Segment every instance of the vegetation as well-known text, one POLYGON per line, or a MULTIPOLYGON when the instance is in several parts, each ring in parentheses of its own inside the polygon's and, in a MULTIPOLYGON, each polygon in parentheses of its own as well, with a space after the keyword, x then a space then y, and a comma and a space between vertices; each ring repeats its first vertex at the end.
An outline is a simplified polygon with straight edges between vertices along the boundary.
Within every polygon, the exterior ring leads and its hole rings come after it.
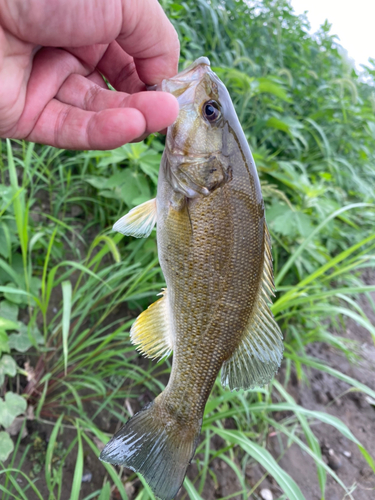
MULTIPOLYGON (((368 295, 375 287, 364 285, 360 277, 366 267, 374 267, 375 95, 375 60, 364 71, 367 84, 344 59, 327 23, 314 37, 308 34, 308 19, 296 16, 286 0, 193 0, 188 3, 165 0, 161 3, 178 31, 182 48, 181 67, 205 54, 230 91, 260 173, 273 243, 274 263, 278 293, 272 309, 285 336, 285 383, 275 381, 263 389, 234 393, 223 389, 218 380, 206 409, 201 440, 195 462, 198 472, 194 482, 184 481, 188 498, 199 499, 208 477, 216 477, 209 464, 218 456, 236 472, 243 490, 234 493, 248 499, 252 492, 243 474, 247 464, 257 460, 277 482, 288 499, 304 499, 299 487, 281 468, 266 448, 266 438, 272 430, 295 442, 314 458, 322 499, 328 474, 334 476, 350 499, 350 492, 324 461, 311 424, 317 420, 333 425, 357 445, 375 473, 375 464, 364 443, 359 443, 347 427, 329 414, 309 411, 299 406, 285 390, 292 371, 303 381, 310 366, 342 379, 375 399, 373 390, 306 355, 307 344, 324 342, 352 357, 354 348, 345 338, 331 333, 333 325, 340 327, 348 316, 367 328, 375 342, 375 329, 355 300, 359 293, 368 295), (224 445, 218 450, 211 445, 218 435, 224 445)), ((72 499, 79 499, 86 449, 99 453, 98 448, 110 438, 98 423, 101 416, 125 422, 143 394, 156 395, 162 390, 170 369, 170 360, 158 364, 140 359, 129 340, 129 328, 135 316, 152 302, 164 283, 158 264, 155 237, 137 241, 111 232, 111 226, 124 212, 155 195, 163 137, 149 137, 146 141, 106 152, 69 152, 17 141, 1 141, 0 163, 0 426, 0 488, 3 498, 59 498, 68 489, 72 499), (33 453, 32 443, 20 446, 26 417, 55 423, 47 447, 39 454, 42 472, 24 473, 24 465, 33 453), (75 465, 72 484, 64 483, 64 466, 74 456, 75 465), (63 428, 75 433, 65 450, 60 443, 63 428), (9 435, 17 420, 22 426, 14 443, 9 435)), ((85 497, 101 499, 128 498, 123 472, 103 463, 103 487, 85 497)), ((154 498, 145 483, 136 499, 154 498)))

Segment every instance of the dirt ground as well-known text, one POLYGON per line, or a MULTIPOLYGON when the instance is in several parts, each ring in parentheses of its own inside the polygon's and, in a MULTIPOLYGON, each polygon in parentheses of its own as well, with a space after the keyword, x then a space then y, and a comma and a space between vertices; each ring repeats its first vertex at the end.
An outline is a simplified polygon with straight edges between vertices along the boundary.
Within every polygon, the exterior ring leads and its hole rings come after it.
MULTIPOLYGON (((344 422, 354 435, 375 458, 375 402, 359 391, 347 392, 350 386, 327 374, 311 369, 309 373, 309 385, 299 385, 293 377, 287 390, 301 406, 308 409, 326 412, 339 418, 344 422)), ((336 428, 319 422, 314 428, 314 432, 319 442, 325 462, 332 468, 347 487, 353 487, 352 498, 356 500, 375 500, 375 476, 356 445, 343 436, 336 428)), ((355 379, 375 390, 375 347, 369 332, 353 321, 348 321, 344 336, 359 342, 362 360, 351 364, 344 356, 325 344, 312 344, 306 354, 320 359, 330 366, 355 379)), ((311 458, 294 443, 279 461, 282 468, 296 480, 307 500, 320 500, 321 496, 316 477, 316 468, 311 458)), ((334 479, 328 477, 325 500, 345 500, 344 492, 334 479)), ((361 305, 374 326, 375 324, 375 313, 367 300, 363 299, 361 305)), ((271 481, 265 480, 260 488, 270 488, 275 499, 281 494, 271 481)), ((277 439, 270 440, 270 450, 276 458, 280 451, 277 439)), ((371 284, 375 284, 375 277, 371 276, 371 284)))
MULTIPOLYGON (((327 374, 311 369, 307 372, 309 377, 308 384, 299 384, 296 377, 292 376, 288 386, 288 391, 299 404, 308 409, 326 412, 339 418, 346 424, 357 439, 364 444, 375 458, 375 406, 371 400, 362 393, 355 391, 348 392, 349 385, 327 374)), ((319 441, 324 460, 335 472, 347 487, 352 487, 352 500, 375 500, 375 477, 355 444, 346 438, 335 428, 318 422, 314 427, 314 432, 319 441)), ((352 364, 340 353, 324 344, 313 344, 308 349, 307 354, 321 360, 330 366, 363 383, 375 391, 375 346, 369 333, 364 329, 352 321, 348 321, 345 336, 360 343, 361 360, 352 364)), ((287 448, 287 442, 282 442, 287 451, 280 457, 280 443, 276 436, 269 437, 269 451, 278 459, 281 466, 298 484, 307 500, 321 500, 316 473, 316 468, 312 459, 295 444, 287 448)), ((46 447, 53 425, 33 422, 28 423, 29 436, 22 441, 19 456, 15 461, 16 465, 27 445, 31 445, 22 469, 28 475, 34 470, 38 488, 48 499, 48 493, 44 483, 44 470, 35 473, 35 464, 38 460, 43 461, 43 451, 46 447), (35 441, 31 437, 36 430, 39 449, 35 449, 35 441)), ((205 500, 222 499, 242 489, 234 471, 223 460, 215 459, 211 464, 217 478, 217 484, 209 477, 201 497, 205 500)), ((85 447, 85 466, 81 494, 81 499, 102 487, 105 470, 92 451, 85 447)), ((262 489, 268 489, 274 500, 281 496, 282 492, 274 480, 268 477, 261 481, 265 471, 258 465, 251 465, 246 470, 246 481, 249 486, 256 488, 251 498, 258 499, 263 498, 260 493, 262 489)), ((63 470, 64 483, 66 487, 61 496, 61 500, 69 500, 76 458, 71 453, 63 470)), ((350 498, 344 494, 343 489, 328 474, 325 500, 342 500, 350 498)), ((129 470, 125 475, 129 479, 125 486, 130 500, 136 498, 141 483, 129 470)), ((107 421, 104 412, 96 423, 105 431, 113 432, 114 422, 107 421)), ((373 324, 375 324, 375 314, 367 300, 362 299, 361 304, 373 324)), ((66 430, 63 436, 62 449, 67 448, 75 435, 75 431, 66 430)), ((193 462, 188 471, 188 477, 194 482, 197 472, 197 467, 193 462)), ((187 498, 182 490, 176 498, 180 500, 187 498)), ((25 480, 18 476, 17 480, 21 486, 25 486, 25 480)), ((282 381, 285 372, 281 368, 278 378, 282 381)), ((37 498, 29 489, 28 500, 37 498)), ((115 490, 112 495, 112 500, 120 499, 115 490)), ((243 496, 233 495, 233 500, 241 500, 243 496)), ((143 406, 147 401, 139 401, 139 406, 143 406)), ((375 284, 375 275, 369 280, 375 284)), ((217 449, 223 444, 218 441, 217 449)))

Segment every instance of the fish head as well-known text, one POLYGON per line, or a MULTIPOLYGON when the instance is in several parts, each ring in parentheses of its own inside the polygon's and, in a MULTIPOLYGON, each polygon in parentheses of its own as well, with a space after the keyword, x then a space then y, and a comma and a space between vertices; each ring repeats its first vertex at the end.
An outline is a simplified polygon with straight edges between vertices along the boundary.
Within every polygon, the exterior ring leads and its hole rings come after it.
POLYGON ((237 178, 239 183, 251 173, 256 185, 257 199, 261 202, 261 194, 259 182, 251 152, 228 91, 224 84, 212 70, 209 61, 206 57, 201 57, 186 69, 172 78, 163 80, 161 89, 174 95, 179 103, 180 110, 176 121, 168 127, 164 154, 163 175, 159 176, 161 186, 165 177, 173 191, 173 206, 179 208, 184 206, 185 200, 209 196, 221 187, 237 178))
POLYGON ((227 90, 224 85, 211 69, 209 60, 205 57, 201 57, 186 69, 175 76, 162 82, 162 90, 173 94, 178 99, 180 110, 177 119, 168 129, 166 143, 169 152, 173 155, 193 157, 197 156, 202 157, 220 153, 223 146, 223 134, 229 107, 233 107, 227 90))

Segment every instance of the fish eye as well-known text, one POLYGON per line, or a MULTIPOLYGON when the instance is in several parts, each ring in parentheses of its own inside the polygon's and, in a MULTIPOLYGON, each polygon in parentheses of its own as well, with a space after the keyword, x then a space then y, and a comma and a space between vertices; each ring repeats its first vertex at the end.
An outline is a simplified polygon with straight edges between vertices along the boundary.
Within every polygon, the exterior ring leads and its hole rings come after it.
POLYGON ((203 114, 206 119, 210 122, 214 122, 218 120, 221 116, 221 111, 220 111, 218 103, 215 101, 211 100, 204 103, 202 110, 203 108, 203 114))

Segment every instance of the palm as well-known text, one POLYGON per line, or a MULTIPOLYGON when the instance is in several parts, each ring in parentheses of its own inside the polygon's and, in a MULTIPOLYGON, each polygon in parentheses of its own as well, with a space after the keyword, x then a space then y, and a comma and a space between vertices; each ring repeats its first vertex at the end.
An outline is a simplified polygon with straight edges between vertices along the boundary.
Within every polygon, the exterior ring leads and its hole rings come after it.
POLYGON ((9 132, 20 117, 22 113, 24 100, 25 100, 26 88, 25 74, 30 71, 28 64, 32 49, 28 45, 15 39, 10 41, 9 37, 0 26, 0 47, 4 46, 8 49, 6 54, 0 54, 0 73, 1 77, 0 94, 0 107, 2 118, 0 122, 0 136, 9 132), (17 58, 13 58, 9 53, 13 50, 19 54, 17 58), (11 78, 6 75, 12 75, 11 78))
MULTIPOLYGON (((145 83, 155 83, 165 76, 170 76, 176 69, 178 53, 178 43, 175 38, 174 53, 166 57, 166 51, 160 51, 160 41, 150 39, 148 46, 144 41, 142 32, 127 34, 120 17, 113 9, 123 6, 121 0, 105 3, 104 14, 100 12, 100 25, 96 32, 92 28, 98 25, 98 12, 88 12, 88 3, 84 0, 71 2, 70 11, 68 3, 55 0, 55 11, 51 22, 45 24, 36 16, 35 26, 29 15, 27 25, 16 25, 19 21, 15 12, 8 12, 0 0, 0 47, 6 47, 2 55, 0 50, 0 136, 26 139, 61 147, 79 149, 109 149, 140 138, 151 132, 163 129, 173 121, 177 113, 177 105, 171 95, 157 93, 145 93, 145 83), (101 75, 102 73, 119 92, 109 91, 101 75), (41 25, 48 27, 40 33, 41 25), (71 17, 70 22, 66 17, 68 12, 71 17)), ((154 0, 146 0, 137 4, 156 9, 156 13, 164 15, 154 0)), ((44 2, 37 0, 35 8, 41 9, 44 2)))

